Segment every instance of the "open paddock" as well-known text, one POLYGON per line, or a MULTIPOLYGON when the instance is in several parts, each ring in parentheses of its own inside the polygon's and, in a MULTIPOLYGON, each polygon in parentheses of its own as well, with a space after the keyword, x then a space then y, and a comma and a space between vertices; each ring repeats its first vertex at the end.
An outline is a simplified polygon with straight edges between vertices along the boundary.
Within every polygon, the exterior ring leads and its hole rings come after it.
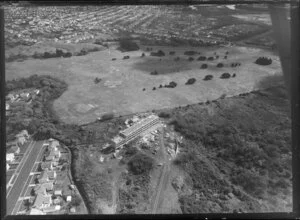
POLYGON ((121 115, 187 105, 216 99, 223 95, 232 96, 251 91, 259 88, 260 82, 263 78, 281 73, 281 68, 278 56, 269 51, 258 49, 242 47, 158 47, 151 46, 154 51, 163 50, 166 55, 162 57, 153 57, 146 50, 147 46, 141 46, 140 51, 123 52, 113 49, 109 49, 78 57, 71 57, 67 59, 52 58, 45 60, 27 60, 23 62, 11 62, 6 64, 6 79, 8 80, 19 77, 25 77, 33 74, 50 75, 66 81, 69 86, 67 91, 54 102, 54 109, 62 120, 67 123, 76 123, 80 124, 89 123, 107 112, 113 112, 117 115, 121 115), (215 51, 219 58, 212 61, 188 61, 188 56, 183 53, 190 50, 201 52, 193 58, 200 56, 214 56, 215 51), (270 66, 260 66, 254 63, 256 59, 261 56, 271 57, 273 61, 270 66), (236 78, 220 79, 223 72, 236 73, 236 78), (172 80, 178 84, 175 88, 157 88, 161 85, 169 84, 172 80), (189 78, 195 78, 196 82, 192 85, 184 85, 189 78), (204 81, 204 77, 210 74, 214 76, 212 80, 204 81), (238 62, 242 65, 234 68, 229 65, 234 62, 238 62), (199 69, 203 63, 209 64, 207 69, 199 69), (96 77, 103 79, 97 84, 93 83, 96 77), (221 61, 225 67, 219 68, 215 66, 221 61), (149 74, 156 69, 159 75, 149 74), (227 59, 223 59, 227 50, 229 52, 227 59), (176 56, 180 57, 180 61, 173 61, 176 56), (131 59, 122 60, 127 54, 131 59), (169 55, 169 51, 175 51, 175 55, 169 55), (146 56, 141 58, 143 51, 146 56), (117 58, 113 62, 112 58, 117 58), (156 86, 156 90, 151 89, 156 86))

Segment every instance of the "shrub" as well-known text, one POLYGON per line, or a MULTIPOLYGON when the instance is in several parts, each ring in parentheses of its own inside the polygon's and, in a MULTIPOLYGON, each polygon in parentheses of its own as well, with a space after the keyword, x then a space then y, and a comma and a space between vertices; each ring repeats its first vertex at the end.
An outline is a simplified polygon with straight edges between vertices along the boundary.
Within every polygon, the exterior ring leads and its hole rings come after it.
POLYGON ((235 77, 236 75, 237 74, 233 73, 232 77, 235 77))
POLYGON ((154 86, 152 90, 156 90, 156 86, 155 88, 154 86))
POLYGON ((193 84, 197 81, 196 80, 195 78, 192 78, 188 79, 188 81, 184 84, 189 85, 193 84))
POLYGON ((160 88, 164 87, 160 84, 159 87, 160 88))
POLYGON ((70 52, 68 52, 64 54, 63 57, 68 58, 66 57, 71 57, 72 55, 72 53, 70 52))
POLYGON ((227 56, 224 56, 224 59, 227 59, 227 56))
POLYGON ((170 50, 169 55, 175 55, 175 51, 171 51, 170 50))
POLYGON ((159 117, 164 118, 169 118, 170 116, 170 114, 166 112, 160 112, 158 115, 159 117))
POLYGON ((228 73, 223 73, 220 78, 223 79, 231 78, 229 77, 232 76, 228 73))
POLYGON ((125 156, 130 157, 134 155, 138 152, 138 149, 135 147, 130 146, 128 147, 127 147, 125 152, 125 156))
POLYGON ((223 67, 224 66, 223 63, 218 63, 217 66, 219 68, 223 67))
POLYGON ((142 53, 141 57, 145 57, 145 53, 142 53))
POLYGON ((129 59, 131 57, 129 56, 124 56, 123 59, 129 59))
POLYGON ((98 84, 101 80, 101 78, 96 77, 94 81, 95 84, 98 84))
POLYGON ((152 158, 144 154, 140 153, 135 155, 134 155, 128 163, 129 171, 133 173, 134 175, 138 175, 144 173, 149 172, 153 167, 154 162, 152 158))
POLYGON ((210 80, 214 77, 211 75, 206 75, 203 80, 208 81, 206 80, 210 80))
POLYGON ((167 85, 164 86, 167 88, 175 88, 177 85, 177 83, 173 81, 171 82, 167 85))
POLYGON ((261 65, 270 65, 272 63, 272 59, 271 58, 263 57, 259 57, 255 62, 256 64, 261 65))
POLYGON ((112 58, 112 61, 115 61, 116 59, 117 58, 112 58))
POLYGON ((196 60, 201 61, 205 61, 206 59, 206 57, 205 56, 201 56, 196 60))
POLYGON ((105 113, 107 114, 103 114, 101 117, 101 121, 105 121, 108 120, 113 119, 114 115, 114 113, 105 113))
POLYGON ((137 43, 134 42, 126 39, 121 39, 119 43, 120 45, 119 49, 123 52, 126 51, 135 51, 140 49, 137 43))
POLYGON ((155 69, 155 71, 153 71, 149 74, 154 75, 158 75, 158 73, 155 69))
POLYGON ((174 57, 174 61, 179 61, 180 59, 180 57, 176 57, 175 59, 174 57))
POLYGON ((165 53, 161 50, 157 51, 159 52, 151 52, 150 55, 153 56, 159 56, 157 57, 165 56, 165 53))
POLYGON ((143 88, 143 91, 145 91, 145 88, 143 88))
POLYGON ((207 61, 208 60, 209 61, 213 61, 214 59, 214 57, 208 57, 207 61))
POLYGON ((193 61, 195 59, 193 57, 189 57, 188 60, 189 61, 193 61))
POLYGON ((209 66, 206 64, 202 64, 201 67, 201 69, 205 69, 209 66))
POLYGON ((186 51, 185 50, 184 55, 195 55, 199 53, 195 51, 194 51, 186 51))

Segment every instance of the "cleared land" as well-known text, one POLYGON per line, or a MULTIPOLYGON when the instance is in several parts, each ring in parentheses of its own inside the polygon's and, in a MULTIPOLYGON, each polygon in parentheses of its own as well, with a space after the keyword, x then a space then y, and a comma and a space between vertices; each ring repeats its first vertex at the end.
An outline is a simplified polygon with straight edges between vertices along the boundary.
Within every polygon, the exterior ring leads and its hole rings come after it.
POLYGON ((149 57, 146 51, 138 51, 122 53, 117 50, 111 49, 92 53, 85 56, 66 58, 53 58, 45 60, 27 60, 23 62, 12 62, 6 64, 6 75, 7 80, 19 77, 25 77, 34 74, 48 74, 65 80, 69 86, 67 91, 54 102, 54 109, 64 122, 81 124, 90 122, 107 112, 113 112, 117 115, 128 114, 158 109, 175 107, 217 99, 222 95, 232 96, 258 89, 257 85, 260 80, 267 76, 280 74, 281 69, 278 57, 271 52, 265 50, 242 47, 209 48, 167 47, 152 47, 154 51, 161 49, 167 54, 171 51, 175 51, 180 60, 174 62, 174 56, 168 55, 164 57, 149 57), (210 56, 215 52, 220 56, 218 60, 210 61, 188 61, 188 56, 182 54, 188 50, 201 51, 201 55, 210 56), (260 66, 253 63, 260 56, 272 57, 273 63, 268 66, 260 66), (163 88, 152 91, 153 86, 157 88, 161 85, 167 84, 174 80, 178 85, 175 89, 163 88), (224 80, 219 78, 223 72, 236 73, 237 77, 224 80), (192 77, 197 80, 195 84, 186 86, 185 82, 192 77), (214 79, 210 81, 201 80, 208 74, 214 75, 214 79), (231 62, 240 62, 241 66, 234 68, 230 67, 231 62), (208 69, 199 69, 203 63, 208 63, 208 69), (216 68, 218 62, 225 63, 223 68, 216 68), (159 75, 150 75, 150 71, 158 70, 159 75), (96 77, 101 78, 101 82, 97 84, 93 83, 96 77), (230 51, 227 59, 222 59, 226 51, 230 51), (129 55, 131 59, 123 60, 123 55, 129 55), (142 52, 146 52, 146 57, 140 57, 142 52), (117 58, 116 62, 111 60, 117 58), (142 91, 143 87, 147 90, 142 91))

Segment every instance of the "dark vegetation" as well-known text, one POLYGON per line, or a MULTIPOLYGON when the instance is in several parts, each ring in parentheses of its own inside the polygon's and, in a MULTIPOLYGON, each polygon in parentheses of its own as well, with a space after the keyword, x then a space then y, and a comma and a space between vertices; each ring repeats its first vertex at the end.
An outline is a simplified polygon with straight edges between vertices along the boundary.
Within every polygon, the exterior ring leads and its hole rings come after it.
POLYGON ((208 81, 206 80, 210 80, 214 77, 211 75, 206 75, 203 80, 208 81))
POLYGON ((228 73, 224 73, 219 77, 222 79, 227 79, 231 77, 232 76, 228 73))
MULTIPOLYGON (((211 116, 203 107, 198 105, 185 110, 178 109, 171 111, 171 124, 174 125, 176 131, 181 133, 186 139, 182 147, 186 153, 182 153, 174 162, 188 173, 192 180, 193 192, 201 192, 205 195, 203 199, 197 200, 193 196, 181 195, 180 200, 182 211, 188 213, 210 209, 206 200, 212 200, 212 194, 217 193, 218 199, 213 201, 217 202, 222 209, 226 205, 222 202, 230 192, 248 205, 241 209, 248 211, 263 211, 263 207, 245 193, 268 202, 269 194, 273 197, 282 193, 287 195, 287 188, 291 186, 291 125, 289 103, 285 87, 279 86, 267 90, 250 93, 243 97, 221 99, 213 103, 208 103, 208 107, 214 109, 215 113, 211 116), (242 187, 242 191, 237 188, 237 186, 242 187), (223 173, 225 178, 220 178, 223 173)), ((273 211, 277 210, 276 204, 270 202, 273 206, 273 211)))
POLYGON ((159 56, 157 57, 165 56, 165 53, 161 50, 160 50, 156 52, 151 52, 150 55, 153 56, 159 56))
POLYGON ((175 88, 177 85, 177 83, 173 81, 171 81, 171 82, 163 87, 168 88, 175 88))
POLYGON ((106 121, 111 119, 114 118, 114 113, 106 113, 101 116, 101 120, 99 121, 106 121))
POLYGON ((169 55, 175 55, 175 51, 171 51, 170 50, 169 55))
POLYGON ((232 77, 234 77, 232 78, 236 77, 236 73, 233 73, 232 77))
POLYGON ((206 57, 205 56, 201 56, 196 60, 201 61, 205 61, 206 59, 206 57))
POLYGON ((129 56, 124 56, 123 59, 129 59, 131 57, 129 56))
POLYGON ((263 57, 259 57, 255 62, 256 64, 261 65, 270 65, 272 63, 272 59, 271 58, 263 57))
POLYGON ((123 52, 130 51, 135 51, 140 49, 137 43, 134 42, 128 39, 122 39, 119 41, 120 47, 118 49, 123 52))
POLYGON ((207 60, 209 61, 213 61, 214 59, 214 57, 208 57, 207 60))
POLYGON ((101 78, 96 77, 94 80, 94 83, 97 84, 100 82, 101 82, 101 78))
POLYGON ((232 62, 231 67, 236 67, 242 65, 239 63, 233 63, 232 62))
POLYGON ((117 58, 112 58, 112 61, 115 61, 116 59, 117 58))
POLYGON ((223 63, 219 63, 218 62, 217 67, 220 68, 224 67, 223 63))
POLYGON ((145 57, 145 53, 142 53, 141 57, 145 57))
POLYGON ((176 57, 175 59, 174 57, 174 61, 179 61, 180 59, 180 57, 176 57))
POLYGON ((130 172, 131 172, 135 175, 144 174, 142 173, 150 172, 153 167, 154 162, 152 158, 144 154, 140 153, 139 153, 135 155, 134 155, 128 163, 128 167, 130 172))
POLYGON ((205 69, 209 66, 206 64, 202 64, 201 67, 201 69, 205 69))
POLYGON ((192 56, 198 54, 198 52, 196 51, 186 51, 185 50, 184 55, 192 56))
POLYGON ((158 72, 155 70, 150 73, 152 75, 158 75, 158 72))
POLYGON ((194 84, 196 81, 196 79, 194 78, 190 78, 190 80, 189 78, 185 84, 188 85, 194 84))
POLYGON ((188 60, 189 61, 193 61, 195 59, 193 57, 189 57, 188 60))

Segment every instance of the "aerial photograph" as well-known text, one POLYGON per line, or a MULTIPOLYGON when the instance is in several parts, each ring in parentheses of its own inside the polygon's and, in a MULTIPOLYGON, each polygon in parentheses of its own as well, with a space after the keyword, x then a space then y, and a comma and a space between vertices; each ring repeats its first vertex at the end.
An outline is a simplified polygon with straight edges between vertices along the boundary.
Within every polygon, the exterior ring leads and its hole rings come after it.
POLYGON ((268 4, 252 4, 216 5, 210 4, 184 5, 46 5, 37 3, 16 1, 3 4, 5 23, 5 93, 6 139, 6 215, 165 214, 230 213, 252 213, 291 212, 293 208, 292 199, 292 150, 290 101, 268 4))

